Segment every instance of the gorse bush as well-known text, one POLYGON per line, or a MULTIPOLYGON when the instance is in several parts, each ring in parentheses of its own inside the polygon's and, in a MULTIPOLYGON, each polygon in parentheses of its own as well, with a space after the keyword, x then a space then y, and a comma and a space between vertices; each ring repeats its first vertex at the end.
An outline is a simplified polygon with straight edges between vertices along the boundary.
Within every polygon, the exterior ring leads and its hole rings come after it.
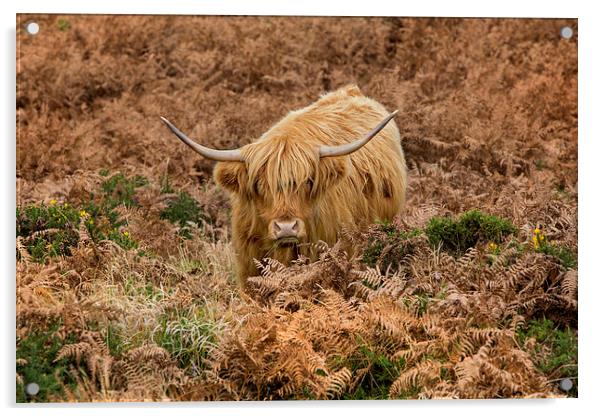
POLYGON ((137 248, 137 243, 131 236, 127 228, 127 222, 116 209, 121 206, 130 208, 137 206, 134 196, 136 189, 147 184, 147 180, 139 175, 130 179, 119 173, 105 180, 101 185, 101 190, 98 195, 91 194, 89 201, 75 205, 53 199, 47 204, 33 204, 23 207, 16 207, 16 231, 17 237, 21 237, 21 243, 27 250, 32 259, 39 262, 45 262, 49 257, 70 255, 72 247, 76 246, 80 239, 81 225, 95 242, 109 239, 125 249, 137 248))
POLYGON ((551 244, 546 244, 537 250, 537 251, 556 258, 565 268, 570 269, 577 267, 577 261, 575 256, 571 250, 565 247, 560 246, 551 244))
POLYGON ((365 264, 372 267, 378 266, 383 270, 397 271, 407 256, 412 254, 415 238, 425 233, 430 243, 436 247, 440 245, 445 250, 456 255, 460 255, 480 242, 488 242, 488 250, 495 254, 500 252, 498 245, 508 235, 515 234, 518 230, 510 221, 493 215, 487 215, 475 209, 465 212, 456 219, 444 217, 432 217, 424 229, 417 229, 405 230, 389 222, 383 222, 372 228, 368 236, 368 242, 364 250, 362 259, 365 264))
POLYGON ((470 248, 475 246, 478 242, 488 242, 501 243, 506 236, 514 234, 519 230, 508 220, 492 215, 485 214, 476 209, 468 211, 460 216, 456 219, 445 217, 435 217, 430 220, 425 229, 425 232, 428 237, 430 243, 434 246, 440 246, 445 250, 456 255, 460 255, 470 248))
POLYGON ((35 261, 42 262, 49 256, 70 255, 70 248, 76 245, 79 240, 77 228, 80 220, 79 211, 67 204, 59 204, 53 199, 49 205, 42 204, 16 208, 16 235, 21 238, 29 253, 35 261))
POLYGON ((538 227, 536 227, 533 233, 532 240, 535 251, 551 256, 557 259, 560 264, 567 269, 574 269, 577 265, 577 261, 575 256, 572 251, 565 247, 557 245, 548 241, 543 231, 538 227))

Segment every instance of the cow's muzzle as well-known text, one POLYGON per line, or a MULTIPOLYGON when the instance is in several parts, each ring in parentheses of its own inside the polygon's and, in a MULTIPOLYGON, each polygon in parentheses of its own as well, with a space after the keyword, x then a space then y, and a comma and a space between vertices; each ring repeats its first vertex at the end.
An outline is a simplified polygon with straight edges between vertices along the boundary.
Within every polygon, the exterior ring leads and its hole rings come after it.
POLYGON ((300 239, 305 236, 305 229, 303 221, 297 218, 282 220, 282 219, 270 221, 270 233, 273 239, 277 241, 279 245, 285 246, 288 245, 298 244, 300 239))

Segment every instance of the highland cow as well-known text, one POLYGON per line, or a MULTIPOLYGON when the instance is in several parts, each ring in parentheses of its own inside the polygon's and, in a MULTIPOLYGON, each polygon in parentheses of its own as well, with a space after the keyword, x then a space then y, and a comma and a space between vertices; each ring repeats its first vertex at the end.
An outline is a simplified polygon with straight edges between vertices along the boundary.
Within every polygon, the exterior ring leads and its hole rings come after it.
POLYGON ((233 241, 237 257, 237 275, 241 286, 245 288, 247 278, 258 273, 255 261, 270 257, 287 265, 301 254, 315 261, 315 254, 310 248, 321 240, 330 245, 335 244, 339 232, 345 228, 356 230, 361 229, 378 220, 391 220, 404 207, 406 187, 406 166, 398 129, 394 123, 389 123, 396 113, 389 114, 381 104, 363 95, 357 86, 348 86, 323 96, 316 102, 302 109, 291 112, 255 141, 235 150, 214 150, 195 143, 164 118, 161 118, 177 137, 204 157, 218 161, 213 172, 216 182, 229 191, 233 211, 232 215, 233 241))

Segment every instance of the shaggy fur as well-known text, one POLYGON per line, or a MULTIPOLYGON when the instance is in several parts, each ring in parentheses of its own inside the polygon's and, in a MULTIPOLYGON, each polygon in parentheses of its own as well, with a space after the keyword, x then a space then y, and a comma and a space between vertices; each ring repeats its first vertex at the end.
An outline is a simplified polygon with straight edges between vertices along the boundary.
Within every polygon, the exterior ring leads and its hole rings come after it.
POLYGON ((362 148, 347 156, 320 159, 318 153, 319 145, 337 145, 353 141, 363 136, 389 114, 381 104, 363 95, 357 86, 348 86, 323 96, 315 103, 305 108, 291 112, 256 141, 241 148, 245 162, 219 162, 214 171, 215 180, 230 192, 233 214, 233 240, 237 255, 237 277, 244 288, 247 277, 258 274, 254 260, 260 260, 268 256, 288 265, 299 253, 315 260, 312 244, 321 240, 332 246, 336 240, 338 232, 344 228, 355 229, 364 227, 377 220, 391 220, 403 208, 406 191, 406 165, 397 127, 392 121, 372 140, 362 148), (299 218, 304 223, 298 247, 278 247, 268 233, 270 221, 285 218, 299 218))

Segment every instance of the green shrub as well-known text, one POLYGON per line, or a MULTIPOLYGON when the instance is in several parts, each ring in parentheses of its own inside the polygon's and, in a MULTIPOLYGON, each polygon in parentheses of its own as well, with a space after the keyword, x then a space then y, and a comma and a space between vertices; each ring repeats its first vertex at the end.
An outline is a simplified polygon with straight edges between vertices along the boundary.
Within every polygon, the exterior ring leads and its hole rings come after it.
POLYGON ((57 24, 58 28, 60 31, 64 31, 68 30, 71 26, 69 21, 65 19, 61 18, 59 18, 57 24))
POLYGON ((16 402, 45 402, 50 400, 53 395, 63 397, 64 392, 62 385, 74 382, 68 371, 68 359, 54 361, 60 348, 64 345, 75 342, 74 335, 70 335, 65 339, 60 338, 57 334, 60 324, 53 324, 47 331, 40 330, 29 333, 25 338, 17 338, 16 354, 17 362, 16 371, 22 378, 22 383, 17 383, 16 390, 16 402), (39 394, 30 397, 26 395, 25 388, 30 383, 36 383, 40 387, 39 394))
POLYGON ((548 241, 544 232, 538 227, 534 230, 532 238, 533 246, 536 252, 542 253, 555 258, 557 262, 567 269, 571 269, 577 267, 577 261, 576 257, 571 250, 565 247, 557 245, 548 241))
POLYGON ((395 361, 391 360, 380 352, 374 350, 359 338, 356 340, 359 344, 358 353, 339 365, 348 367, 353 373, 368 368, 368 371, 353 391, 344 395, 343 399, 360 400, 388 399, 389 390, 393 382, 398 378, 401 371, 405 366, 405 361, 401 359, 395 361))
POLYGON ((77 229, 80 219, 78 210, 66 204, 58 204, 53 199, 49 206, 42 204, 16 208, 16 235, 23 238, 24 243, 29 253, 34 261, 43 262, 50 256, 70 255, 70 248, 76 245, 79 239, 77 229))
POLYGON ((208 222, 209 218, 203 214, 198 203, 191 195, 184 191, 179 193, 177 198, 172 200, 168 201, 167 206, 160 214, 160 218, 169 220, 171 223, 179 225, 180 229, 180 235, 186 238, 192 238, 192 235, 190 231, 190 223, 200 225, 204 222, 208 222))
POLYGON ((43 203, 30 205, 16 208, 16 235, 22 238, 23 243, 34 261, 45 262, 49 257, 70 255, 72 247, 76 246, 79 241, 79 227, 82 222, 93 241, 112 240, 124 249, 132 249, 138 247, 137 243, 124 228, 128 225, 115 208, 122 206, 132 207, 137 206, 134 196, 137 188, 147 183, 146 179, 140 176, 128 178, 119 173, 109 178, 102 183, 100 196, 91 195, 89 201, 78 206, 73 206, 68 203, 60 203, 53 199, 48 205, 43 203))
POLYGON ((102 200, 102 205, 109 210, 121 205, 128 207, 133 207, 138 205, 134 198, 135 194, 137 188, 144 186, 148 184, 148 180, 142 176, 138 175, 131 177, 126 177, 121 173, 117 173, 106 180, 102 183, 101 187, 103 195, 102 200))
POLYGON ((390 267, 392 271, 396 271, 405 257, 413 252, 413 247, 410 240, 420 234, 420 230, 412 230, 408 232, 401 230, 391 223, 384 222, 379 224, 370 234, 368 238, 368 244, 364 250, 362 259, 364 263, 372 267, 379 265, 381 269, 385 270, 390 267))
POLYGON ((556 258, 565 268, 570 269, 574 269, 577 265, 577 261, 572 251, 567 248, 561 246, 553 245, 548 243, 540 247, 537 251, 556 258))
POLYGON ((568 378, 572 378, 574 382, 574 386, 568 393, 573 396, 577 395, 578 387, 576 381, 578 373, 578 352, 577 335, 575 331, 569 327, 562 328, 555 325, 553 321, 543 318, 543 319, 530 321, 525 327, 517 331, 517 338, 520 344, 523 346, 528 338, 534 338, 536 342, 535 346, 535 350, 532 358, 538 369, 548 376, 555 379, 568 378))
POLYGON ((501 243, 506 236, 517 233, 517 229, 510 221, 493 215, 487 215, 478 210, 471 210, 459 216, 457 220, 446 217, 435 217, 430 220, 425 230, 430 243, 434 246, 440 246, 445 250, 456 255, 461 255, 467 250, 480 242, 490 242, 501 243))

